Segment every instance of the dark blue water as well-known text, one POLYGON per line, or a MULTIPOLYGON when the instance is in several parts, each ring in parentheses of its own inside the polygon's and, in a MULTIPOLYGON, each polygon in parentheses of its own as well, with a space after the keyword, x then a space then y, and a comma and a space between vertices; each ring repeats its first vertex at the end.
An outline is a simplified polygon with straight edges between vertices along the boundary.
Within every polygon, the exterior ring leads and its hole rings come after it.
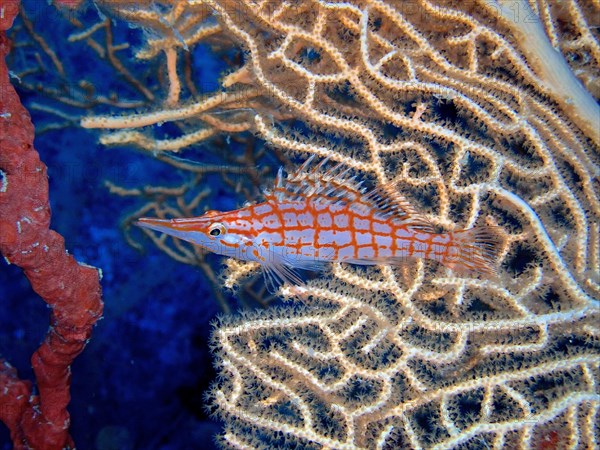
MULTIPOLYGON (((203 395, 215 375, 207 343, 211 330, 210 323, 220 311, 206 277, 198 268, 176 262, 160 251, 140 234, 135 235, 144 246, 144 253, 137 251, 126 243, 120 225, 123 218, 144 204, 139 199, 118 197, 109 193, 103 182, 107 180, 124 187, 138 188, 148 184, 170 186, 181 184, 189 176, 138 152, 123 148, 107 149, 97 143, 98 133, 72 126, 38 134, 35 145, 48 168, 53 228, 64 236, 67 248, 79 261, 101 268, 105 317, 96 326, 90 343, 72 366, 71 433, 79 449, 159 449, 212 448, 213 437, 220 429, 220 424, 208 418, 203 406, 203 395)), ((45 2, 25 2, 29 17, 37 33, 51 45, 63 65, 66 76, 58 74, 48 57, 27 33, 22 21, 17 20, 12 33, 17 44, 10 59, 11 68, 17 74, 37 65, 35 54, 41 55, 44 70, 23 77, 19 92, 39 131, 50 124, 64 122, 58 115, 34 109, 35 104, 53 108, 71 117, 110 112, 111 107, 96 105, 88 110, 62 103, 46 93, 35 92, 36 83, 48 89, 52 88, 83 101, 79 82, 84 79, 95 87, 93 96, 112 92, 124 99, 142 98, 106 61, 90 53, 86 45, 68 44, 66 38, 74 28, 45 2)), ((21 377, 33 379, 29 359, 47 331, 50 310, 30 288, 20 269, 0 260, 0 354, 17 368, 21 377)), ((213 90, 227 64, 206 46, 197 46, 193 51, 195 82, 202 92, 213 90)), ((142 31, 114 21, 115 41, 129 41, 131 50, 121 53, 133 73, 144 83, 160 92, 149 63, 135 63, 131 54, 140 46, 142 31)), ((205 204, 212 209, 232 209, 241 201, 217 175, 208 179, 212 192, 205 204)), ((185 156, 199 162, 223 163, 218 150, 209 145, 188 151, 185 156)), ((98 19, 98 12, 92 8, 71 16, 89 25, 98 19)), ((0 449, 12 448, 7 430, 0 424, 0 449)), ((210 254, 207 261, 218 271, 222 260, 210 254)), ((238 305, 231 293, 224 293, 234 311, 238 305)))

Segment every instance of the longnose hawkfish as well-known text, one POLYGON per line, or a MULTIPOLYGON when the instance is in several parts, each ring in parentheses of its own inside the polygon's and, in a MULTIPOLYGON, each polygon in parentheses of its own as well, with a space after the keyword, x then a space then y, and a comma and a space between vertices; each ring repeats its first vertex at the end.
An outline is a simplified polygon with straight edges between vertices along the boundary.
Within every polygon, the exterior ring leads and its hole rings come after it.
POLYGON ((225 212, 208 211, 200 217, 170 219, 140 218, 136 225, 185 240, 218 254, 260 263, 267 283, 272 291, 283 282, 299 285, 304 283, 295 269, 320 270, 327 262, 340 262, 363 265, 400 264, 412 258, 424 258, 434 260, 457 273, 494 274, 495 252, 499 240, 495 227, 483 226, 437 234, 432 225, 403 198, 388 194, 395 185, 367 190, 339 164, 325 171, 326 159, 311 169, 312 156, 294 173, 285 178, 280 167, 273 191, 266 192, 264 202, 225 212))

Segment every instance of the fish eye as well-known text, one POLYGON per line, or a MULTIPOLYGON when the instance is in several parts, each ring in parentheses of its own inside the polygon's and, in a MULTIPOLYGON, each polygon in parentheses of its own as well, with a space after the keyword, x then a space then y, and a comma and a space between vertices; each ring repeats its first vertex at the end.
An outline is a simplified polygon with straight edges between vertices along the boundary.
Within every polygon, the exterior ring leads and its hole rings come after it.
POLYGON ((210 235, 216 237, 225 234, 226 230, 224 225, 221 223, 217 222, 212 224, 211 224, 208 231, 210 235))

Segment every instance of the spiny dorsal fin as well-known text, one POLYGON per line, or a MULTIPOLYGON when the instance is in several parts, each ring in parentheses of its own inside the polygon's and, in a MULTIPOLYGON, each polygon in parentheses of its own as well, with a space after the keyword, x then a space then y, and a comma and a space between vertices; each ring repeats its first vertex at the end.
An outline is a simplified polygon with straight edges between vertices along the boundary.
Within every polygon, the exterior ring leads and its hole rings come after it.
POLYGON ((410 203, 398 191, 398 183, 394 182, 387 187, 380 186, 372 190, 368 191, 355 176, 348 176, 350 169, 339 163, 330 168, 323 170, 329 159, 325 158, 311 169, 314 159, 314 155, 307 159, 297 171, 284 178, 283 169, 279 169, 273 191, 265 193, 266 200, 272 202, 297 201, 309 198, 319 198, 330 201, 337 201, 352 205, 353 208, 375 208, 379 214, 385 218, 395 218, 401 221, 407 226, 418 228, 424 231, 433 232, 433 226, 424 217, 417 213, 410 203))
POLYGON ((297 171, 289 174, 285 179, 283 175, 283 169, 280 167, 275 183, 274 190, 265 194, 268 201, 292 201, 303 200, 310 197, 321 197, 333 200, 338 199, 345 202, 354 201, 363 196, 365 189, 361 186, 363 182, 356 182, 355 177, 346 177, 350 169, 342 170, 344 166, 340 163, 324 171, 324 166, 328 163, 328 158, 324 159, 312 168, 310 167, 314 159, 314 155, 305 161, 297 171))

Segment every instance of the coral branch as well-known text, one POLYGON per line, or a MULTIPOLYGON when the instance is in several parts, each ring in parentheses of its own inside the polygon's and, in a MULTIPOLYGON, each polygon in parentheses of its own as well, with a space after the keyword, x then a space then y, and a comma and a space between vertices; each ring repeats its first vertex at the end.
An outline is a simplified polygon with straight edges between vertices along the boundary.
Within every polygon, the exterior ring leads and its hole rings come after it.
POLYGON ((596 145, 600 145, 600 108, 596 101, 577 79, 568 66, 563 56, 550 43, 539 20, 525 20, 515 16, 515 5, 520 7, 526 18, 535 17, 526 1, 512 2, 496 1, 486 4, 494 7, 512 29, 516 39, 522 42, 521 48, 529 63, 540 77, 551 94, 569 114, 574 122, 580 127, 585 134, 591 137, 596 145))
POLYGON ((69 433, 69 414, 66 408, 70 400, 71 363, 80 354, 91 334, 92 327, 103 313, 98 269, 79 263, 66 253, 63 237, 49 229, 50 213, 46 167, 33 147, 34 129, 28 113, 21 103, 9 80, 9 73, 4 61, 10 46, 5 34, 16 14, 16 8, 4 7, 3 3, 0 30, 0 251, 7 261, 22 268, 33 288, 51 308, 50 328, 44 341, 31 358, 39 395, 32 395, 31 383, 19 379, 15 370, 5 361, 0 368, 0 419, 9 427, 15 448, 60 449, 74 446, 69 433))

